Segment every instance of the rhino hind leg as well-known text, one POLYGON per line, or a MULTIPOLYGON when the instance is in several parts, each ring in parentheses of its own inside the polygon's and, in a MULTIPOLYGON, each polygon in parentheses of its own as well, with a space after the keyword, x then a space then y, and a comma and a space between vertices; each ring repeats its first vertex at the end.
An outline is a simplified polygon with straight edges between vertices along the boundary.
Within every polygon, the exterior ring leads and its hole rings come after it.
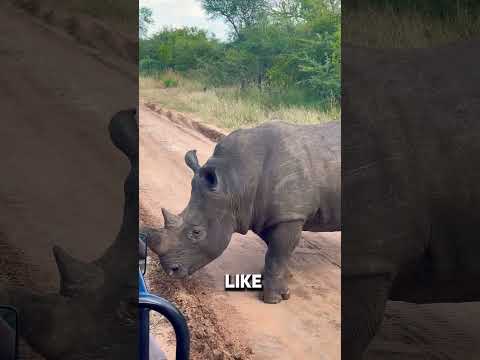
POLYGON ((291 276, 288 267, 288 262, 292 253, 300 240, 303 223, 300 221, 295 222, 281 223, 270 228, 262 233, 262 238, 268 243, 268 248, 265 259, 263 290, 263 301, 266 303, 278 303, 289 298, 288 280, 291 276))
POLYGON ((378 330, 382 322, 386 304, 391 286, 391 281, 386 274, 379 274, 375 275, 348 277, 342 277, 342 302, 341 306, 342 320, 341 338, 342 350, 342 359, 349 360, 362 360, 366 349, 378 330))

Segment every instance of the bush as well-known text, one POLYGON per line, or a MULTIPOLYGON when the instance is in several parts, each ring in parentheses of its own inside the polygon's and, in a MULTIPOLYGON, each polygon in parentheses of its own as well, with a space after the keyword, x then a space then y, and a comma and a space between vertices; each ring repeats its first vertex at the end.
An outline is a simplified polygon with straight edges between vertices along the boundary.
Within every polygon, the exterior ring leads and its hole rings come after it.
POLYGON ((178 81, 175 79, 168 78, 163 80, 163 83, 166 88, 173 88, 178 86, 178 81))

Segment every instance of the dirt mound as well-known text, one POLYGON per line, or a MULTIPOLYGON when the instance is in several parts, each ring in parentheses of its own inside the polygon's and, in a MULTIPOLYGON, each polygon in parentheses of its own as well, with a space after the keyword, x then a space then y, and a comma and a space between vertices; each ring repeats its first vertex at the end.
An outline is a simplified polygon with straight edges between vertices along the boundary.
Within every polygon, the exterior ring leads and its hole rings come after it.
POLYGON ((12 4, 39 19, 45 24, 57 29, 67 34, 73 38, 79 43, 93 50, 92 55, 95 55, 100 60, 107 63, 112 67, 134 76, 137 72, 136 68, 138 61, 138 41, 137 36, 126 34, 107 25, 103 22, 87 15, 78 13, 72 14, 51 5, 47 1, 37 0, 10 0, 12 4))
POLYGON ((25 252, 20 249, 13 247, 5 241, 4 233, 0 233, 0 252, 2 255, 0 258, 0 285, 18 286, 22 286, 30 288, 35 288, 32 278, 30 274, 35 272, 35 268, 29 265, 25 252))
POLYGON ((153 103, 146 103, 145 106, 158 114, 166 117, 173 122, 181 126, 187 127, 196 131, 204 136, 214 142, 218 142, 227 135, 227 132, 216 127, 212 125, 202 123, 201 121, 194 119, 190 116, 174 110, 169 109, 165 109, 153 103))
MULTIPOLYGON (((252 349, 243 343, 226 327, 222 324, 211 305, 213 303, 209 291, 197 280, 190 281, 174 280, 167 278, 156 259, 149 257, 149 269, 146 278, 149 287, 161 296, 175 303, 187 319, 191 333, 192 360, 245 360, 252 359, 252 349)), ((163 319, 157 317, 153 319, 152 324, 153 334, 162 336, 163 330, 157 331, 168 327, 163 319)), ((173 347, 175 343, 171 337, 168 344, 173 347)))
MULTIPOLYGON (((0 270, 0 287, 5 285, 14 286, 22 286, 32 288, 34 288, 33 277, 32 275, 35 271, 35 267, 29 264, 26 254, 21 249, 15 248, 8 243, 6 234, 1 232, 0 233, 0 270)), ((42 360, 44 358, 36 353, 23 339, 19 339, 19 360, 42 360)), ((4 303, 0 298, 0 304, 4 303)))

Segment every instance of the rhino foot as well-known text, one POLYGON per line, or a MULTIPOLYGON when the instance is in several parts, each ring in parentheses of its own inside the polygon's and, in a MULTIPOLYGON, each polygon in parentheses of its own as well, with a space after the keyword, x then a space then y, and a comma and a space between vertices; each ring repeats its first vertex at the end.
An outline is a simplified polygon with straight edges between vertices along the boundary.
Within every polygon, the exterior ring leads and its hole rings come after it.
POLYGON ((280 294, 273 292, 264 292, 262 296, 263 303, 264 302, 270 304, 276 304, 282 301, 282 298, 280 294))
POLYGON ((288 300, 290 297, 290 291, 287 289, 285 293, 281 293, 281 295, 283 300, 288 300))
POLYGON ((262 299, 265 303, 274 304, 281 302, 283 300, 288 300, 290 297, 290 293, 289 289, 285 287, 286 288, 280 289, 264 288, 262 296, 262 299))

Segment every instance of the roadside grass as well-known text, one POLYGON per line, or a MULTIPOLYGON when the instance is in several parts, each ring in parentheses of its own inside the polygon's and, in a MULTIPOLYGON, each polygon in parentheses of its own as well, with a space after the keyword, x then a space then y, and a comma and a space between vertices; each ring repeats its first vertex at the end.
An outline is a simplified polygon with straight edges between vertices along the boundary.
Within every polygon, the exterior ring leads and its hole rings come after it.
POLYGON ((230 87, 214 88, 206 87, 198 80, 169 71, 164 73, 147 76, 139 76, 140 98, 148 102, 152 102, 161 106, 182 112, 191 113, 206 122, 221 128, 231 130, 248 127, 252 127, 269 120, 280 120, 300 124, 315 124, 335 120, 340 120, 340 109, 338 104, 331 103, 318 108, 310 104, 304 105, 285 105, 282 101, 282 97, 254 88, 241 89, 237 87, 230 87), (174 84, 177 86, 171 86, 167 84, 174 84))
POLYGON ((392 9, 387 8, 383 9, 370 8, 342 13, 342 22, 349 25, 342 28, 342 40, 353 45, 380 48, 415 48, 432 47, 470 38, 480 34, 480 18, 471 14, 465 10, 460 10, 457 16, 445 19, 441 19, 425 16, 418 13, 406 11, 398 14, 392 9))

